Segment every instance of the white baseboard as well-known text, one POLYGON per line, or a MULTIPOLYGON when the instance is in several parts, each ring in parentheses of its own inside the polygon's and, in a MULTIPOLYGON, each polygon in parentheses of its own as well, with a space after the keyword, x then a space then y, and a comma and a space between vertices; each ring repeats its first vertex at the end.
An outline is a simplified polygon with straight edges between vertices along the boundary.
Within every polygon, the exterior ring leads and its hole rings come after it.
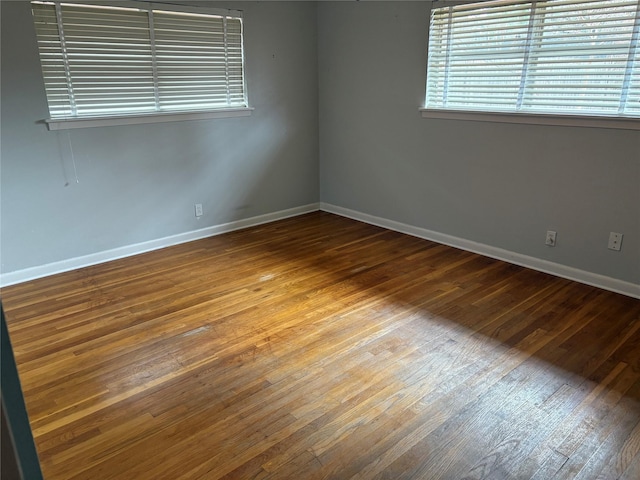
POLYGON ((326 203, 320 202, 320 210, 335 214, 392 230, 432 241, 525 267, 625 295, 636 298, 640 298, 640 285, 601 275, 541 259, 521 254, 484 244, 387 219, 326 203))
POLYGON ((208 237, 308 213, 321 210, 457 248, 575 281, 636 298, 640 298, 640 285, 529 256, 449 235, 383 218, 322 202, 302 206, 218 225, 105 251, 21 270, 0 274, 0 286, 7 286, 72 270, 106 262, 208 237))
POLYGON ((319 210, 319 203, 311 204, 257 216, 222 224, 144 242, 56 262, 11 272, 0 274, 0 286, 4 287, 43 277, 98 264, 159 249, 237 230, 308 213, 319 210))

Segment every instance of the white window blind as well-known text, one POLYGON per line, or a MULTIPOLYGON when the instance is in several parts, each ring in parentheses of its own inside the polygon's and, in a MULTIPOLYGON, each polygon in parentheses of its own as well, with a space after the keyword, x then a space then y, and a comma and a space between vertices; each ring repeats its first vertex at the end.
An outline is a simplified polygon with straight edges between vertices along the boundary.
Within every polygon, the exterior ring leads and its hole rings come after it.
POLYGON ((529 1, 498 0, 433 9, 430 28, 427 80, 426 108, 456 110, 640 117, 640 49, 638 43, 640 27, 640 2, 636 0, 549 0, 529 1))
POLYGON ((166 112, 185 112, 247 106, 243 70, 242 18, 239 11, 219 15, 140 8, 128 8, 52 2, 31 2, 51 119, 76 118, 166 112))

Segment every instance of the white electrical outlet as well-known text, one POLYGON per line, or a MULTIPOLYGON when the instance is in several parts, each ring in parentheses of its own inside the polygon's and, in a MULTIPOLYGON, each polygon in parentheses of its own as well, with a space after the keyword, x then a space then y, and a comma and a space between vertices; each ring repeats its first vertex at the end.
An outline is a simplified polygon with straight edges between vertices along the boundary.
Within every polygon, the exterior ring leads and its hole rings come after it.
POLYGON ((614 232, 610 232, 609 240, 608 244, 608 248, 612 250, 619 251, 621 250, 621 245, 623 237, 623 234, 614 232))
POLYGON ((557 232, 553 231, 547 231, 546 236, 545 244, 548 246, 555 246, 556 244, 556 238, 557 232))
POLYGON ((202 216, 203 214, 203 209, 202 204, 195 204, 195 216, 198 217, 202 216))

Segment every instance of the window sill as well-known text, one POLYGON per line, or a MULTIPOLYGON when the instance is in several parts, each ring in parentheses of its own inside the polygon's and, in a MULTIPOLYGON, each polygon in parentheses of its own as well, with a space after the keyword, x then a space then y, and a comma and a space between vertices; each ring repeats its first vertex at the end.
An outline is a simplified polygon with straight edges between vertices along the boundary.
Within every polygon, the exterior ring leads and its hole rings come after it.
POLYGON ((570 126, 632 130, 640 130, 640 120, 635 118, 563 115, 559 115, 524 113, 506 113, 448 110, 438 110, 421 108, 420 110, 423 118, 456 120, 471 121, 481 121, 503 123, 512 123, 542 125, 570 126))
POLYGON ((45 120, 49 130, 63 130, 81 128, 102 127, 120 125, 125 125, 142 124, 197 120, 250 116, 254 108, 246 107, 236 108, 202 111, 161 113, 130 115, 94 117, 89 117, 65 119, 49 119, 45 120))

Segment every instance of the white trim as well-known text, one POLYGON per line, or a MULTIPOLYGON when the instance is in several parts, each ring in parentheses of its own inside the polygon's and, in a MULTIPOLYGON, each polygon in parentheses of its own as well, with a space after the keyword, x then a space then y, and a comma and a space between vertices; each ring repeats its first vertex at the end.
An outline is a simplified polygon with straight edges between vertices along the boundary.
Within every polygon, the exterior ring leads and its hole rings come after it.
POLYGON ((640 285, 537 258, 484 244, 379 217, 326 203, 320 202, 320 209, 324 211, 421 238, 500 260, 589 285, 636 298, 640 298, 640 285))
POLYGON ((321 202, 248 218, 162 238, 48 264, 7 273, 0 274, 0 286, 4 287, 64 272, 98 264, 200 239, 308 213, 319 210, 331 213, 446 245, 571 280, 640 299, 640 285, 601 275, 465 239, 394 221, 353 210, 321 202))
POLYGON ((213 226, 149 241, 126 246, 83 256, 7 273, 0 274, 0 286, 4 287, 64 272, 111 261, 167 247, 254 226, 304 214, 319 210, 319 203, 313 203, 306 205, 292 208, 213 226))
POLYGON ((420 108, 422 118, 489 122, 563 126, 572 126, 632 130, 640 130, 640 119, 627 117, 586 116, 570 115, 561 115, 538 113, 491 112, 453 110, 447 110, 420 108))
POLYGON ((64 130, 68 129, 122 125, 142 124, 209 119, 250 116, 254 108, 250 107, 240 107, 238 108, 228 108, 206 111, 159 113, 129 115, 94 117, 83 117, 63 119, 49 119, 45 120, 49 130, 64 130))

